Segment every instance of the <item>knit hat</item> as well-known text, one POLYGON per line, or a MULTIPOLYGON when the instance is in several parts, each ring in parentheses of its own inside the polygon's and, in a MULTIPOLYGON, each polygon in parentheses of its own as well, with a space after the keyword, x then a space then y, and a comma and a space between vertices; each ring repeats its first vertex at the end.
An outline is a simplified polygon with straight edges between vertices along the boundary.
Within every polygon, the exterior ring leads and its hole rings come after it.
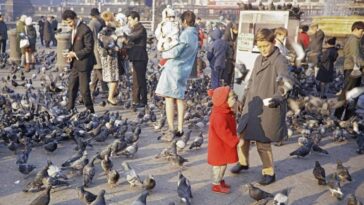
POLYGON ((225 86, 223 87, 219 87, 213 90, 212 89, 208 90, 208 94, 211 98, 212 95, 212 102, 214 106, 220 106, 227 102, 228 96, 229 96, 230 88, 229 86, 225 86))
POLYGON ((331 45, 336 45, 336 37, 335 37, 328 39, 326 42, 331 45))
POLYGON ((96 16, 100 15, 100 13, 98 9, 99 8, 92 8, 90 14, 92 16, 96 16))
POLYGON ((25 23, 27 26, 32 25, 32 17, 26 17, 25 22, 25 23))
POLYGON ((168 6, 162 11, 162 18, 165 19, 168 17, 173 16, 177 15, 176 14, 175 12, 170 5, 166 5, 168 6))

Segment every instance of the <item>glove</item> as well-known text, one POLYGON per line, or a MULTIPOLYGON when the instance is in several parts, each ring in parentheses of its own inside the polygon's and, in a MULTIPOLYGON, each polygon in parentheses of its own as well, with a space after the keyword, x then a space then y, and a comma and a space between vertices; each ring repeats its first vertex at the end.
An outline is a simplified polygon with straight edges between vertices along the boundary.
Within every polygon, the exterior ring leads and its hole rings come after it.
POLYGON ((269 102, 269 103, 268 107, 271 108, 277 108, 280 104, 280 100, 276 98, 272 98, 269 102))

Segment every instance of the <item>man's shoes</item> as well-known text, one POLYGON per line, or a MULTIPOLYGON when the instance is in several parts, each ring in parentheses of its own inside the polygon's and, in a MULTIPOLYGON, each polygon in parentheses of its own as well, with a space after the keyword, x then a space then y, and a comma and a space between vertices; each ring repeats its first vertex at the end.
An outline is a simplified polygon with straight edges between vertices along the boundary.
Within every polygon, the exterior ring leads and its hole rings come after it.
POLYGON ((220 184, 217 185, 213 184, 211 190, 214 192, 227 194, 230 193, 230 188, 224 187, 220 184))
POLYGON ((243 170, 248 170, 249 168, 250 167, 246 165, 242 165, 239 163, 238 162, 235 166, 230 169, 230 172, 234 174, 238 174, 243 170))
POLYGON ((221 186, 225 188, 230 188, 231 186, 227 184, 226 184, 224 180, 221 180, 220 183, 221 186))
POLYGON ((178 131, 175 131, 175 136, 178 137, 182 137, 184 134, 183 130, 182 132, 178 131))
POLYGON ((275 182, 276 179, 274 174, 273 176, 267 175, 263 175, 261 179, 258 183, 261 185, 268 185, 274 182, 275 182))

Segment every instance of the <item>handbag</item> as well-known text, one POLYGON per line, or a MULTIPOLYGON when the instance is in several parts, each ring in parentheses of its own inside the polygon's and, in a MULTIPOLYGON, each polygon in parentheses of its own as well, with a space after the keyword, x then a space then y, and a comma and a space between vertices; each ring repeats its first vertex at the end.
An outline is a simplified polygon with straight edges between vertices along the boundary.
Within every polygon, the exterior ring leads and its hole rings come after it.
POLYGON ((25 38, 20 40, 20 48, 24 48, 29 47, 30 43, 28 38, 27 37, 25 38))

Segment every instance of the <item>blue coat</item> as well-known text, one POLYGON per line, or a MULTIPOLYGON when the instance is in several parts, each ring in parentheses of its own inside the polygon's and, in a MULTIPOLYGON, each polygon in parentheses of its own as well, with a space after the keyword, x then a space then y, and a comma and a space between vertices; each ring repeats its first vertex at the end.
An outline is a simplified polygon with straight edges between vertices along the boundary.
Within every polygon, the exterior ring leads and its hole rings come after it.
POLYGON ((210 46, 211 46, 207 54, 208 61, 209 59, 211 69, 217 70, 219 69, 223 69, 225 68, 227 55, 228 49, 228 45, 226 41, 222 39, 221 38, 223 34, 219 29, 215 29, 211 32, 210 36, 213 41, 210 46))
POLYGON ((189 77, 197 55, 198 49, 198 34, 195 27, 186 27, 181 33, 179 39, 179 44, 172 48, 172 49, 162 53, 162 57, 168 60, 163 69, 156 89, 156 94, 165 97, 170 97, 178 99, 184 99, 184 97, 187 85, 187 81, 189 77))

